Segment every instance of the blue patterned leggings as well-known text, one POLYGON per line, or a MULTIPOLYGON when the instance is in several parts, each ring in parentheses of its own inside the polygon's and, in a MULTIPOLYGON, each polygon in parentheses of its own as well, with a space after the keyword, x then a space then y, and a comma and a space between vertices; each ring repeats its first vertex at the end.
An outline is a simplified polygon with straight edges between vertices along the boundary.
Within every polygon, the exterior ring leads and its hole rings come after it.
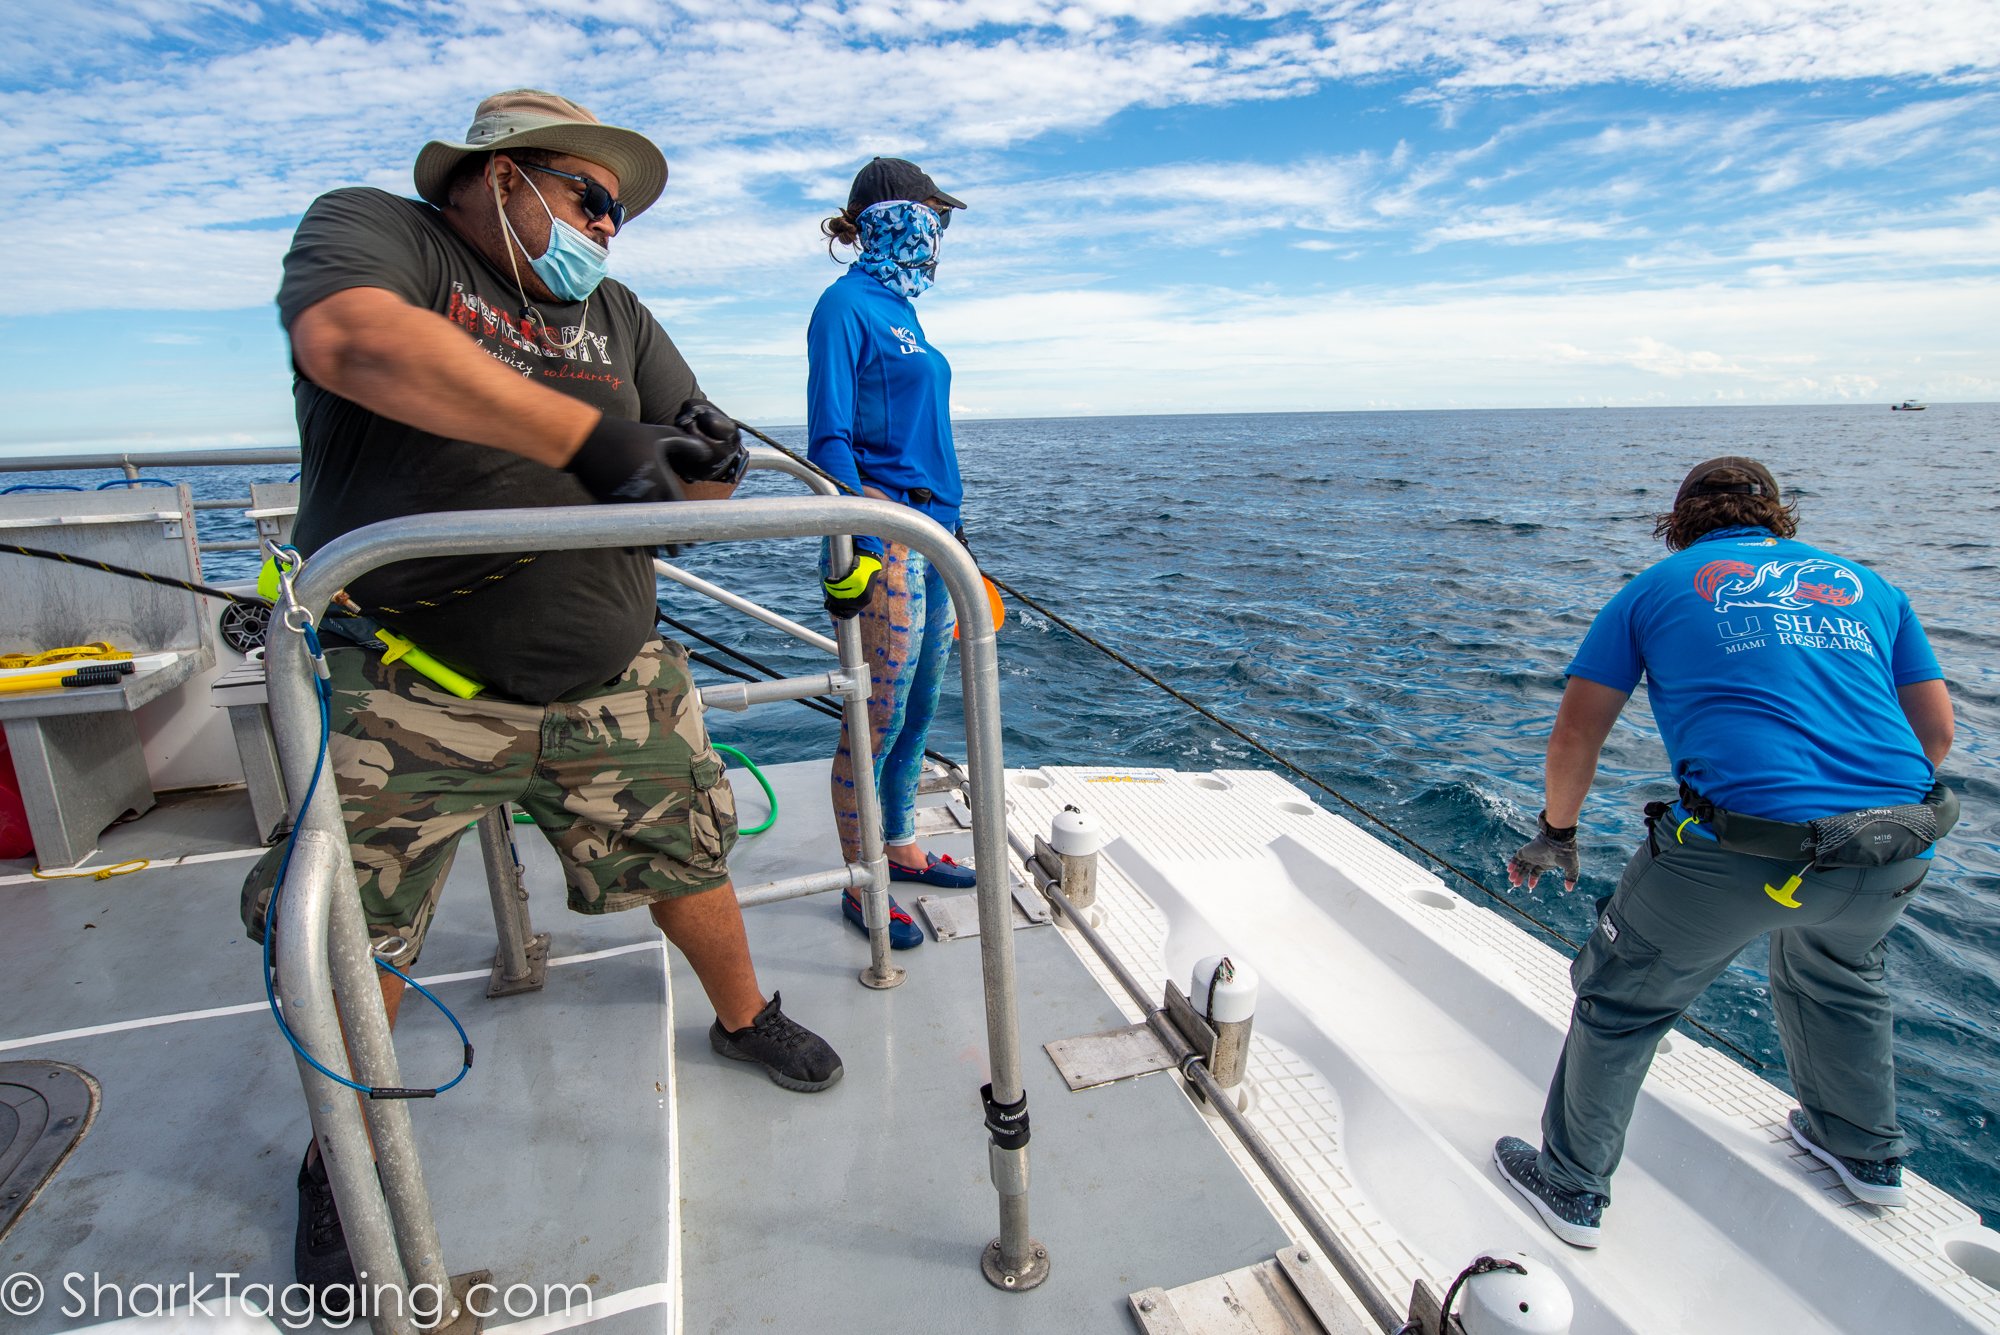
MULTIPOLYGON (((914 839, 914 809, 928 730, 936 712, 951 651, 955 618, 946 584, 921 555, 892 542, 887 550, 875 597, 859 618, 862 641, 872 680, 869 712, 876 784, 882 809, 884 843, 901 845, 914 839)), ((832 765, 832 802, 844 856, 850 864, 861 859, 861 832, 854 791, 852 758, 844 730, 832 765)))

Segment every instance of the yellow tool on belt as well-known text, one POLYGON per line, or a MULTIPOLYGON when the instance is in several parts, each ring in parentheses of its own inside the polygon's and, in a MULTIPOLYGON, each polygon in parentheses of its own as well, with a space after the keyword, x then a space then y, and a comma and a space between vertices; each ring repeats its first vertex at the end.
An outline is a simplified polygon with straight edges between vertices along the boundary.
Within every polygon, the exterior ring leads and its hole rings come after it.
POLYGON ((484 690, 483 685, 446 666, 396 632, 377 627, 372 634, 386 647, 382 657, 385 663, 403 660, 410 668, 460 699, 472 699, 484 690))
MULTIPOLYGON (((419 648, 407 637, 388 629, 361 615, 359 607, 343 594, 336 594, 336 600, 372 633, 373 638, 383 646, 383 663, 402 661, 411 669, 459 699, 472 699, 484 691, 484 685, 447 666, 419 648)), ((280 575, 275 561, 267 558, 260 573, 257 588, 259 594, 275 602, 280 592, 280 575)))

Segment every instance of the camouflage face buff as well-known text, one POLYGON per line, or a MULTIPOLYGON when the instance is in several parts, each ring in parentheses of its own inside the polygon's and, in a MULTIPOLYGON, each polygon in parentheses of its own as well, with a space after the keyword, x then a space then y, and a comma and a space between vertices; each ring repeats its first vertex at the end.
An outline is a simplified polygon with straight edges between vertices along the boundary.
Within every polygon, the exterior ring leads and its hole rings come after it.
POLYGON ((920 295, 934 283, 941 228, 937 213, 923 204, 899 200, 880 203, 864 210, 855 220, 862 250, 854 264, 895 292, 910 300, 920 295))

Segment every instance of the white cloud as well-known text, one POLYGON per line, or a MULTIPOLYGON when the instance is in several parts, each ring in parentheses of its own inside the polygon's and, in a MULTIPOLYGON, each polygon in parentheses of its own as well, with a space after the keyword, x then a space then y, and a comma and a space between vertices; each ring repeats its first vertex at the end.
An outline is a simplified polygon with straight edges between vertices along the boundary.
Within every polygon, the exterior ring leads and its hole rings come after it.
MULTIPOLYGON (((1888 376, 1901 337, 2000 365, 1990 323, 1966 315, 1999 266, 2000 32, 1989 0, 1423 0, 682 0, 580 0, 558 11, 536 0, 241 5, 232 0, 105 0, 19 9, 0 59, 0 118, 11 154, 0 197, 15 218, 54 216, 8 289, 17 311, 200 311, 267 306, 293 218, 324 188, 359 182, 405 192, 416 146, 462 129, 477 98, 498 87, 549 83, 660 139, 674 169, 666 203, 614 246, 614 270, 695 335, 706 361, 773 405, 793 402, 802 314, 833 271, 813 228, 873 151, 951 164, 948 186, 975 206, 945 247, 946 285, 925 309, 958 354, 968 411, 1018 412, 1039 401, 1205 406, 1223 373, 1238 406, 1426 402, 1481 384, 1504 396, 1575 395, 1590 374, 1637 393, 1834 395, 1888 376), (1222 111, 1233 127, 1350 109, 1358 125, 1402 114, 1373 151, 1280 151, 1198 118, 1222 111), (1804 371, 1785 360, 1807 349, 1826 363, 1804 371), (1091 331, 1085 351, 1050 329, 1091 331), (1769 84, 1769 96, 1706 94, 1769 84)), ((1965 397, 1986 372, 1953 366, 1905 392, 1965 397)))
POLYGON ((1915 285, 1859 283, 1782 287, 1707 284, 1648 292, 1552 292, 1524 304, 1515 292, 1471 289, 1365 296, 1324 293, 1260 301, 1239 292, 1180 290, 1141 297, 1076 291, 962 303, 933 311, 926 326, 960 366, 978 369, 956 380, 962 410, 1003 416, 1012 405, 1096 385, 1092 412, 1347 408, 1365 406, 1527 405, 1585 400, 1612 402, 1735 400, 1781 402, 1892 392, 1963 398, 2000 398, 1990 311, 2000 308, 2000 278, 1915 285), (1065 319, 1054 335, 1050 315, 1057 310, 1065 319))
POLYGON ((1473 209, 1453 222, 1429 229, 1425 235, 1425 246, 1458 241, 1495 241, 1507 244, 1543 244, 1567 241, 1603 239, 1627 234, 1629 230, 1616 218, 1603 219, 1544 215, 1526 207, 1510 205, 1473 209))

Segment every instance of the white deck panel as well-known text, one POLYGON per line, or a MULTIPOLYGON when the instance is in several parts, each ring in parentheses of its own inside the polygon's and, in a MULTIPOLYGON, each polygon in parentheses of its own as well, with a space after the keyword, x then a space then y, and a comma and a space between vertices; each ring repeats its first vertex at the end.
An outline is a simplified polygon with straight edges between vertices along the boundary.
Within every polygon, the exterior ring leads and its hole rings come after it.
MULTIPOLYGON (((1533 1141, 1572 999, 1565 958, 1499 914, 1453 894, 1434 876, 1274 775, 1254 771, 1193 774, 1147 769, 1050 768, 1009 774, 1010 821, 1021 834, 1046 833, 1050 817, 1071 802, 1103 819, 1111 839, 1099 871, 1101 930, 1141 978, 1182 982, 1195 958, 1224 949, 1264 976, 1251 1068, 1252 1118, 1384 1287, 1399 1298, 1419 1276, 1441 1286, 1480 1250, 1521 1249, 1555 1264, 1577 1298, 1579 1331, 2000 1330, 2000 1241, 1966 1205, 1906 1170, 1911 1207, 1894 1212, 1856 1203, 1818 1163, 1794 1149, 1783 1128, 1789 1095, 1678 1031, 1666 1042, 1643 1091, 1598 1252, 1574 1250, 1553 1239, 1490 1165, 1491 1142, 1510 1132, 1533 1141)), ((1072 944, 1131 1019, 1139 1014, 1079 940, 1072 944)), ((1256 1172, 1219 1123, 1215 1130, 1255 1182, 1256 1172)))

